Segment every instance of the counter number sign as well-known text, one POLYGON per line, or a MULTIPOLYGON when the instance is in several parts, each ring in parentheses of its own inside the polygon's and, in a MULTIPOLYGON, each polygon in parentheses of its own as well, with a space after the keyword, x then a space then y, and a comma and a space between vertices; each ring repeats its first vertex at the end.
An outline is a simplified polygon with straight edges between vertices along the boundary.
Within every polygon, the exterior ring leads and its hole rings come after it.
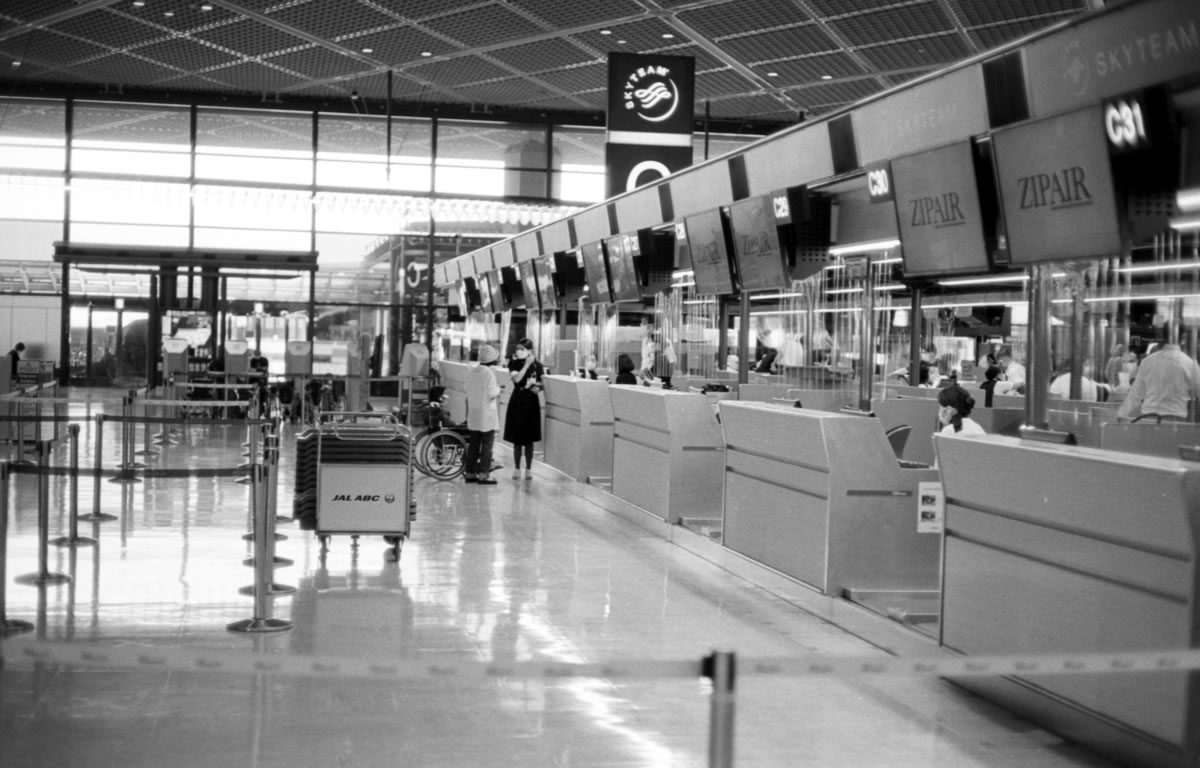
POLYGON ((889 162, 870 166, 866 169, 867 189, 870 202, 875 203, 889 202, 894 200, 895 196, 891 170, 889 162))
POLYGON ((1113 100, 1105 105, 1104 123, 1109 142, 1115 150, 1120 151, 1140 148, 1146 145, 1149 141, 1143 109, 1140 101, 1130 98, 1113 100))

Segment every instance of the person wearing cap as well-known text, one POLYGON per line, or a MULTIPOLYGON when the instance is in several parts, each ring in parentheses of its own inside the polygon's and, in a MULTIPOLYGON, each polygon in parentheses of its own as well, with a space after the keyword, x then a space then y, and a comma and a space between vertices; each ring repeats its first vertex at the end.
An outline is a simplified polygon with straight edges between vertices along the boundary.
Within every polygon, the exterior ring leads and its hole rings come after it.
POLYGON ((18 342, 13 349, 9 351, 8 355, 11 359, 11 376, 15 386, 18 370, 18 365, 21 355, 25 349, 25 344, 18 342))
POLYGON ((969 416, 975 404, 973 397, 964 388, 956 383, 941 390, 938 396, 938 402, 941 407, 938 414, 939 425, 942 425, 939 434, 948 435, 979 435, 986 434, 985 430, 969 416))
POLYGON ((478 363, 470 367, 466 381, 467 423, 469 439, 465 460, 465 482, 493 486, 497 481, 491 477, 493 444, 499 424, 497 403, 501 389, 496 378, 493 368, 500 356, 492 345, 484 344, 478 349, 478 363))

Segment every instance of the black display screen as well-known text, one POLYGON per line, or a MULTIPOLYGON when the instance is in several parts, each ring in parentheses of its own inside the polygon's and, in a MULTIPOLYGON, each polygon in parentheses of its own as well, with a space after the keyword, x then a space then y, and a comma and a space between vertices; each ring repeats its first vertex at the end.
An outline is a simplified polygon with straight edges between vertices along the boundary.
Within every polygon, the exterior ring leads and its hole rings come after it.
POLYGON ((619 235, 605 240, 605 245, 607 250, 614 301, 618 302, 637 301, 642 297, 630 247, 629 237, 619 235))
POLYGON ((505 300, 502 288, 502 279, 499 271, 488 273, 487 277, 492 308, 492 312, 501 312, 507 310, 507 304, 505 300))
POLYGON ((685 229, 694 275, 696 293, 705 295, 728 294, 733 293, 733 282, 721 213, 718 209, 704 213, 685 217, 685 229))
POLYGON ((734 251, 742 290, 775 289, 787 287, 790 282, 777 228, 773 206, 770 197, 761 196, 735 202, 730 207, 730 222, 733 238, 734 251))
POLYGON ((601 242, 587 243, 580 247, 586 275, 590 301, 594 303, 608 303, 612 301, 612 291, 610 286, 608 270, 603 248, 601 242))

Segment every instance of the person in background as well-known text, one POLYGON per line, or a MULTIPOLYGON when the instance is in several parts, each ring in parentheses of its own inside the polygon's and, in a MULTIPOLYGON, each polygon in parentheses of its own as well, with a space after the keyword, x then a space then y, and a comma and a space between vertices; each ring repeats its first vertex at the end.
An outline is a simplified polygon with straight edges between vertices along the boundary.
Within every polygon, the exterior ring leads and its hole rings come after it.
POLYGON ((1120 343, 1115 343, 1110 350, 1110 356, 1106 363, 1105 368, 1103 381, 1114 388, 1120 386, 1120 379, 1119 374, 1123 369, 1123 365, 1125 361, 1125 346, 1120 343))
POLYGON ((673 345, 664 335, 663 331, 655 331, 652 336, 654 344, 653 363, 651 374, 662 381, 662 389, 673 389, 671 382, 676 357, 673 345))
POLYGON ((938 433, 945 435, 977 435, 986 434, 985 430, 976 422, 968 417, 975 405, 975 401, 965 389, 956 383, 941 390, 938 396, 938 402, 941 407, 938 414, 939 422, 942 426, 938 433))
POLYGON ((1015 359, 1010 349, 1006 349, 998 356, 998 362, 1004 370, 1004 376, 1001 382, 996 387, 996 394, 1010 394, 1017 395, 1024 394, 1025 388, 1026 370, 1022 363, 1015 359))
MULTIPOLYGON (((1101 400, 1097 385, 1090 377, 1092 370, 1092 364, 1090 360, 1084 362, 1080 383, 1080 401, 1097 401, 1101 400)), ((1049 389, 1050 395, 1062 398, 1069 398, 1072 377, 1067 363, 1060 369, 1060 373, 1051 383, 1049 389)))
POLYGON ((25 349, 25 345, 19 341, 7 354, 11 359, 11 380, 15 383, 18 371, 18 366, 21 356, 25 349))
POLYGON ((754 372, 767 374, 774 373, 775 364, 777 356, 777 349, 766 346, 763 356, 757 363, 754 368, 754 372))
POLYGON ((493 368, 499 357, 497 349, 485 343, 478 349, 478 363, 470 367, 466 381, 467 421, 469 440, 465 460, 464 478, 466 482, 484 485, 494 485, 498 482, 491 477, 492 455, 495 433, 499 423, 497 403, 501 389, 494 373, 493 368))
POLYGON ((830 364, 834 344, 832 336, 824 326, 818 325, 812 334, 810 346, 813 354, 813 360, 814 364, 830 364))
POLYGON ((618 355, 617 364, 617 373, 613 383, 617 384, 632 385, 638 384, 638 378, 635 372, 635 367, 632 359, 627 353, 622 353, 618 355))
POLYGON ((1200 366, 1175 343, 1168 343, 1145 357, 1137 368, 1136 377, 1118 411, 1118 417, 1133 418, 1152 416, 1174 421, 1187 421, 1189 414, 1189 404, 1200 395, 1200 366))
POLYGON ((640 357, 640 366, 637 372, 640 378, 647 381, 653 377, 653 370, 655 362, 655 355, 656 347, 653 326, 649 321, 643 320, 641 327, 643 335, 641 340, 640 357))
POLYGON ((980 388, 985 392, 984 407, 992 407, 995 388, 1002 374, 1002 369, 997 365, 991 365, 985 372, 985 379, 980 388))
POLYGON ((513 480, 521 479, 521 456, 525 457, 525 479, 532 479, 533 444, 541 440, 541 412, 538 394, 541 390, 544 371, 542 364, 533 355, 533 341, 527 338, 523 338, 516 343, 513 357, 507 365, 513 388, 507 408, 503 439, 513 445, 514 455, 513 480))

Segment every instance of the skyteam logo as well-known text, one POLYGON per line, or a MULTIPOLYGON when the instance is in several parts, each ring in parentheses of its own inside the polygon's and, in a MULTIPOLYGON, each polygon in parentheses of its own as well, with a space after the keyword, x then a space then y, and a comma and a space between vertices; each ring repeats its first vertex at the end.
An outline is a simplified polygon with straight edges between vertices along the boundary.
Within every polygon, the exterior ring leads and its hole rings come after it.
POLYGON ((623 90, 624 109, 634 112, 641 119, 651 123, 658 123, 669 119, 676 111, 679 101, 679 90, 671 75, 670 68, 663 66, 647 66, 638 68, 626 79, 623 90))

